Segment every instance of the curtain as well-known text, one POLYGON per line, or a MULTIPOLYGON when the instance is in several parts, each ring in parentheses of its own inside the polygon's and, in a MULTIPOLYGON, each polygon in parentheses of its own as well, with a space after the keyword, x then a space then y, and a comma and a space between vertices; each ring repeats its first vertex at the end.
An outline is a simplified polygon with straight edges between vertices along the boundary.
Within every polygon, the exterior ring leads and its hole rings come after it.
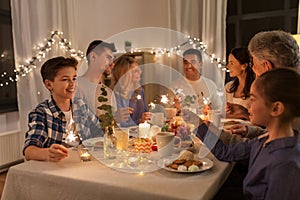
MULTIPOLYGON (((51 31, 56 30, 63 31, 64 35, 62 36, 76 43, 76 39, 74 33, 74 18, 74 8, 76 5, 77 0, 63 0, 65 1, 57 0, 28 0, 24 1, 16 0, 11 0, 11 10, 13 30, 15 64, 16 68, 20 65, 28 64, 25 61, 38 53, 37 45, 42 45, 45 43, 44 39, 49 37, 51 31)), ((65 54, 65 51, 59 47, 57 42, 52 45, 51 50, 45 54, 45 58, 39 62, 35 63, 37 68, 33 70, 24 77, 20 77, 17 83, 17 91, 20 122, 20 145, 23 146, 24 140, 24 134, 27 130, 27 119, 28 113, 42 101, 50 96, 50 94, 46 89, 42 81, 40 73, 40 68, 43 62, 52 57, 65 54)))
MULTIPOLYGON (((15 65, 26 64, 25 60, 37 54, 36 45, 44 44, 44 38, 48 38, 51 31, 56 30, 63 31, 63 37, 72 42, 72 48, 77 49, 78 40, 76 32, 78 25, 76 19, 79 19, 82 14, 78 8, 79 0, 11 0, 11 4, 15 58, 15 65)), ((179 32, 200 38, 207 46, 208 52, 215 53, 218 58, 225 59, 225 19, 227 1, 219 0, 166 0, 167 6, 166 10, 168 14, 166 15, 168 23, 165 27, 179 32)), ((37 68, 25 76, 20 78, 17 83, 21 136, 21 145, 23 145, 24 135, 27 129, 27 117, 29 112, 34 108, 43 100, 49 97, 49 93, 45 88, 42 82, 40 74, 40 66, 46 60, 54 56, 63 55, 67 53, 59 47, 57 42, 52 47, 52 49, 40 63, 36 63, 37 68)), ((114 19, 114 26, 123 26, 123 22, 119 19, 114 19)), ((97 16, 101 17, 101 9, 105 9, 105 7, 96 7, 94 12, 100 13, 97 16)), ((208 74, 215 74, 208 71, 214 68, 207 67, 208 74)), ((140 26, 142 27, 145 21, 141 19, 140 26)), ((129 4, 125 0, 123 4, 129 4)), ((96 35, 93 37, 97 38, 100 36, 96 35)), ((101 33, 101 25, 99 29, 101 33)), ((98 28, 94 25, 93 28, 98 28)))

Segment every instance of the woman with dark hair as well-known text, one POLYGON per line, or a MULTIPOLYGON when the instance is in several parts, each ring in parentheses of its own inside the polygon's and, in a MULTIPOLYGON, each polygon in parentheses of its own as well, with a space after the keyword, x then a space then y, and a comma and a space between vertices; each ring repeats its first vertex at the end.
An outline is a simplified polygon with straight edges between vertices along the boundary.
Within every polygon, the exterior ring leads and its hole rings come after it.
POLYGON ((227 110, 227 118, 236 118, 249 119, 249 116, 246 114, 242 114, 243 113, 249 113, 247 112, 241 112, 241 113, 241 115, 235 115, 234 117, 230 115, 230 107, 234 105, 234 104, 238 104, 242 106, 241 109, 247 110, 247 106, 249 102, 249 94, 251 85, 255 78, 255 74, 252 69, 250 65, 250 55, 247 48, 235 48, 231 50, 228 59, 228 63, 226 67, 229 71, 230 77, 233 77, 233 80, 229 82, 225 85, 226 90, 227 110))

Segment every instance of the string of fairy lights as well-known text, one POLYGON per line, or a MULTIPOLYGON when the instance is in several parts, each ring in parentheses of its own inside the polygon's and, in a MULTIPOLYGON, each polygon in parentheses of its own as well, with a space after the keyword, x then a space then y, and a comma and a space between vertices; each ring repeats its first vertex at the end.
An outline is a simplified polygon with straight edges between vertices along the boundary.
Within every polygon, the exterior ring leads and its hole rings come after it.
MULTIPOLYGON (((77 51, 71 47, 71 43, 63 37, 63 32, 57 31, 52 31, 49 38, 44 39, 45 41, 43 45, 37 46, 37 53, 29 59, 26 60, 26 64, 21 64, 15 67, 14 75, 8 77, 7 72, 3 72, 0 76, 0 87, 8 86, 9 83, 16 82, 22 77, 27 76, 32 70, 36 69, 38 64, 42 62, 42 61, 46 56, 47 52, 51 51, 52 45, 58 42, 61 49, 70 52, 70 56, 72 56, 79 60, 86 59, 83 52, 79 50, 77 51)), ((226 62, 220 58, 215 56, 215 54, 211 54, 207 51, 207 47, 204 43, 200 41, 200 39, 195 37, 187 36, 187 40, 181 44, 171 48, 170 49, 166 48, 151 48, 149 51, 157 56, 166 55, 170 56, 173 54, 180 54, 184 46, 189 45, 196 49, 201 50, 204 54, 206 56, 210 59, 211 63, 215 63, 220 70, 226 71, 226 62)), ((6 59, 7 55, 2 53, 0 57, 2 63, 6 59)), ((145 50, 135 48, 131 52, 140 52, 145 50)))
MULTIPOLYGON (((187 36, 187 41, 186 41, 179 45, 169 49, 165 48, 154 48, 150 49, 150 53, 152 53, 156 55, 157 56, 161 56, 166 54, 169 58, 172 54, 176 54, 180 55, 183 47, 187 46, 188 44, 190 49, 192 45, 192 48, 200 50, 206 56, 210 59, 210 62, 216 64, 217 67, 222 70, 225 71, 227 70, 226 65, 226 61, 221 59, 220 57, 216 57, 216 55, 214 54, 210 54, 207 49, 207 45, 200 41, 200 39, 195 37, 187 36)), ((130 52, 139 52, 144 51, 139 49, 134 49, 130 52)))
MULTIPOLYGON (((43 45, 37 45, 37 53, 29 59, 25 60, 26 64, 21 64, 15 67, 14 74, 13 76, 7 76, 8 72, 3 72, 0 77, 0 87, 6 86, 10 84, 9 83, 13 82, 17 82, 20 78, 21 77, 27 76, 30 72, 36 68, 37 68, 37 64, 39 64, 45 57, 47 52, 51 51, 51 49, 52 45, 58 42, 61 49, 63 49, 66 51, 70 52, 70 56, 72 56, 79 60, 85 58, 84 53, 81 51, 77 51, 71 47, 71 42, 70 42, 66 39, 63 36, 63 32, 57 31, 52 31, 49 37, 49 38, 44 39, 45 41, 43 45)), ((6 56, 3 52, 1 55, 1 61, 5 59, 6 56)))

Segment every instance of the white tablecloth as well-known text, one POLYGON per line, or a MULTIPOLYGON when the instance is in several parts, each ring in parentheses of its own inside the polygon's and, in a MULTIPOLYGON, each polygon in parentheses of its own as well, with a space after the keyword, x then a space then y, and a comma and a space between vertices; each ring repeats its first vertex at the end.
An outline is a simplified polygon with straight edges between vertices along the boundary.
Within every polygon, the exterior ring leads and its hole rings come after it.
POLYGON ((225 180, 232 169, 232 165, 218 160, 212 156, 210 159, 214 162, 214 166, 209 170, 204 172, 191 174, 181 174, 167 171, 163 169, 142 175, 120 172, 107 167, 96 160, 85 162, 80 161, 76 151, 70 151, 70 156, 66 159, 58 163, 34 161, 28 161, 12 167, 9 169, 4 189, 1 200, 54 200, 59 199, 64 200, 73 199, 71 200, 108 199, 168 199, 212 199, 225 180))

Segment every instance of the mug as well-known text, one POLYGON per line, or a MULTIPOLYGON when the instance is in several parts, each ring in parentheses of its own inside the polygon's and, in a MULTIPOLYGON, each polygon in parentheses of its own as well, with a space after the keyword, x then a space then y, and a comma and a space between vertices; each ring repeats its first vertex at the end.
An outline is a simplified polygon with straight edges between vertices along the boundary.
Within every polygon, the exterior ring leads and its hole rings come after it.
POLYGON ((164 157, 171 156, 173 153, 174 147, 174 143, 175 139, 177 139, 179 144, 176 148, 180 148, 181 146, 181 138, 177 136, 172 132, 158 132, 156 136, 156 141, 159 155, 161 156, 159 157, 164 157))

